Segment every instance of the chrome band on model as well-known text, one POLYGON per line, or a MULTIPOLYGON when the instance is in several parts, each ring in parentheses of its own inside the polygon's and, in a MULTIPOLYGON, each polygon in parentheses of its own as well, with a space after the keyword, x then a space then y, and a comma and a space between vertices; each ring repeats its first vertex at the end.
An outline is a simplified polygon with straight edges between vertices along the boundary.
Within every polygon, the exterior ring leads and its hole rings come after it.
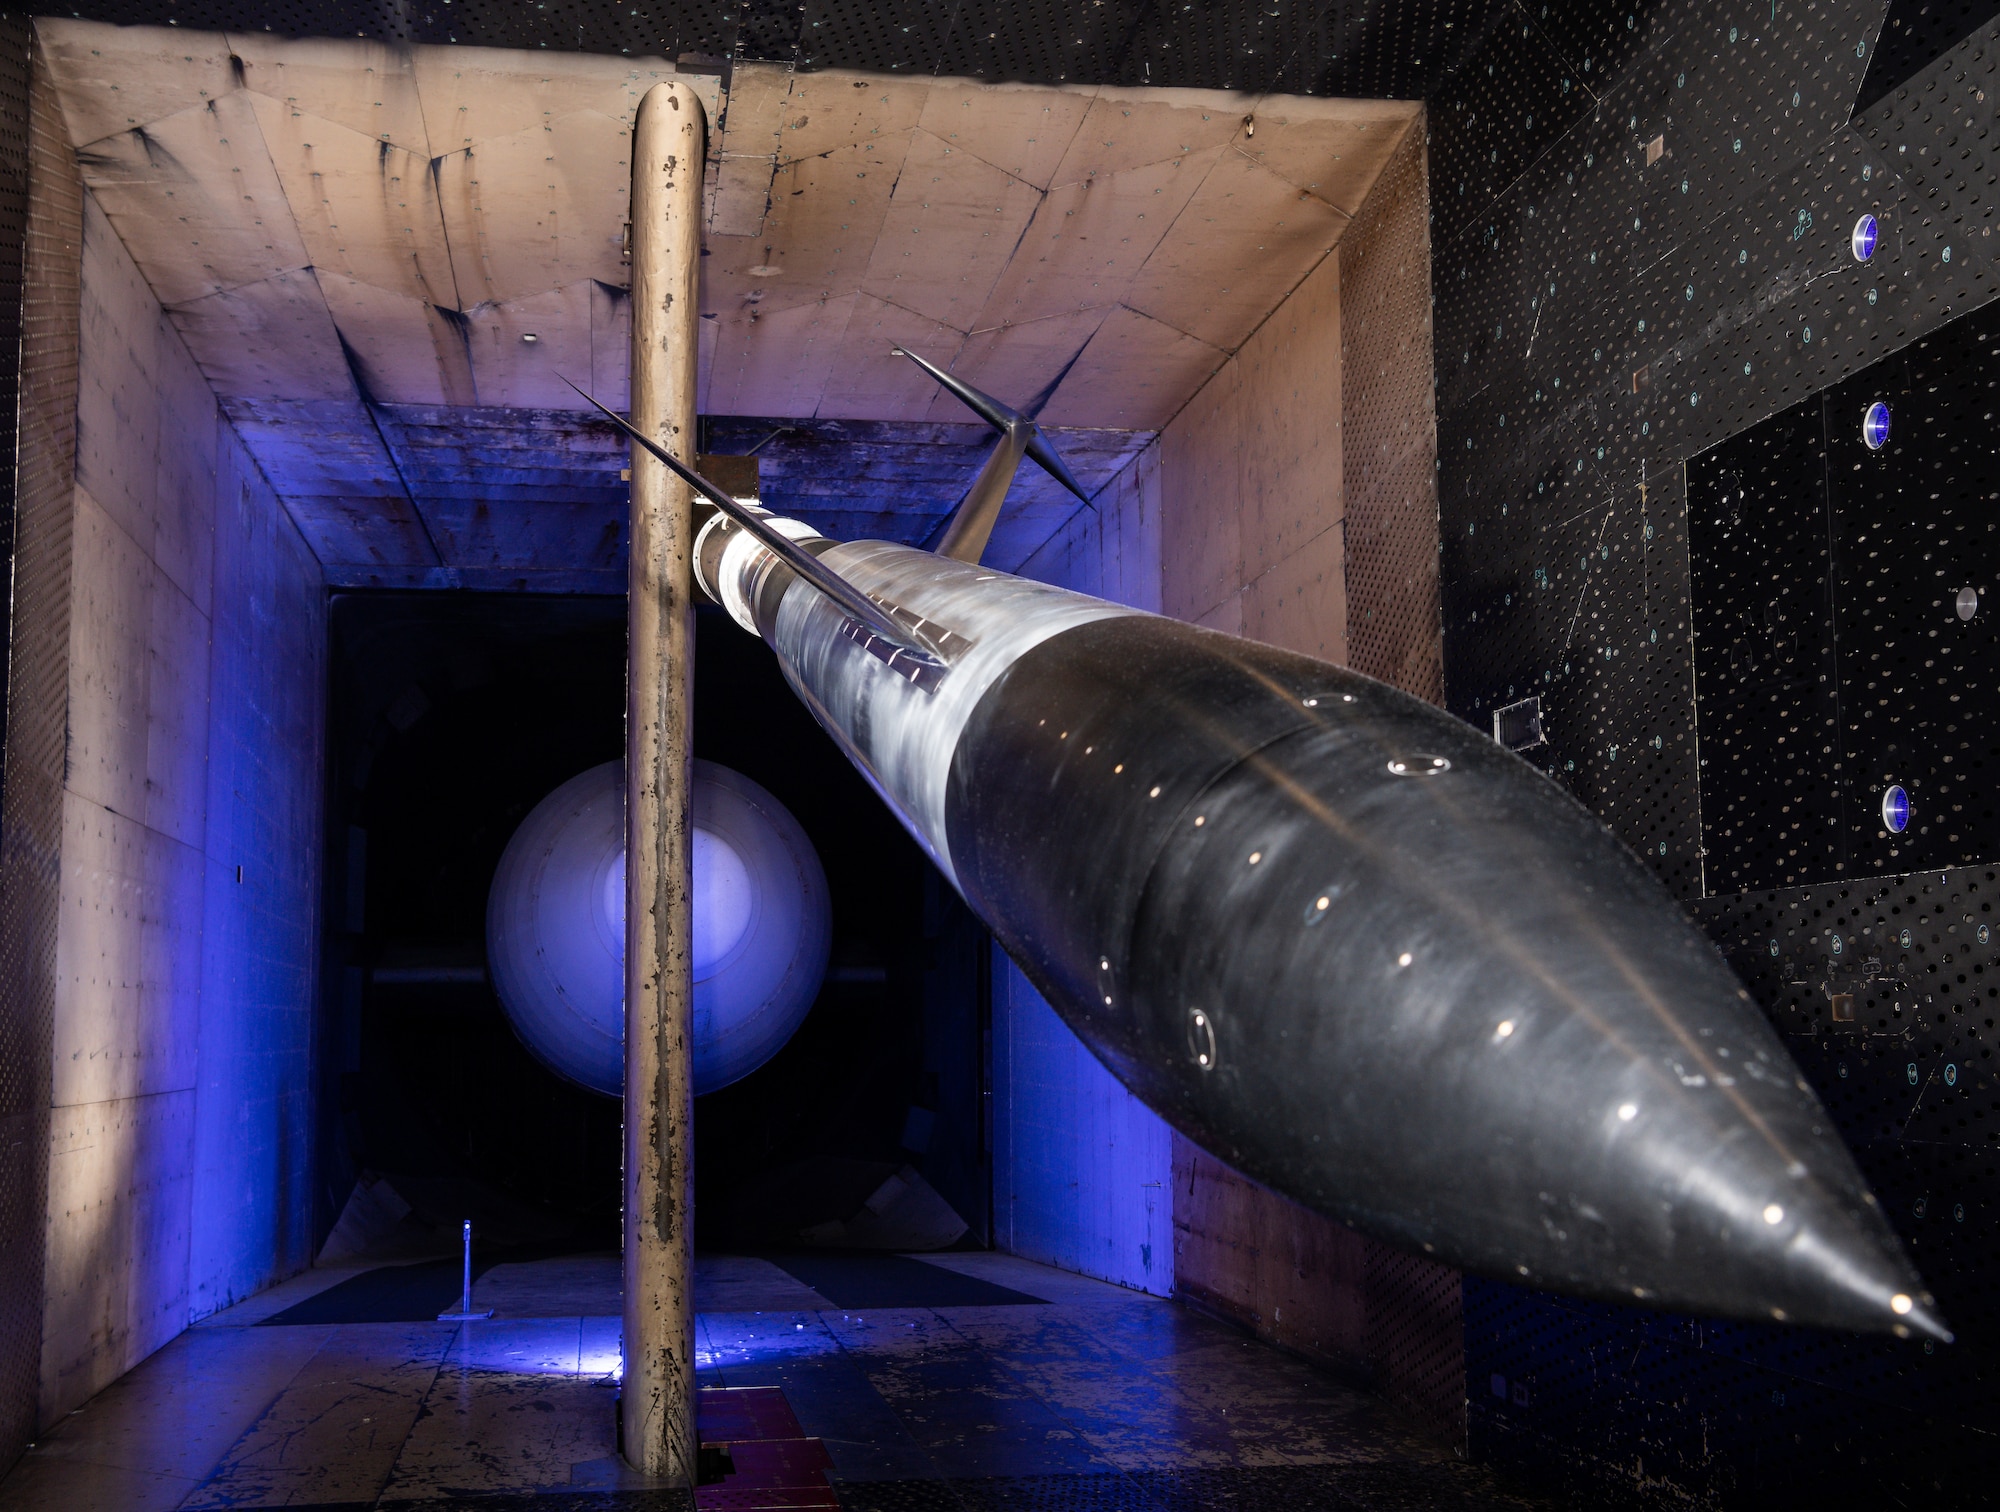
MULTIPOLYGON (((731 497, 578 386, 563 380, 616 425, 633 441, 758 541, 798 576, 854 618, 892 641, 910 642, 912 633, 898 624, 839 574, 822 567, 816 558, 769 523, 774 518, 731 497)), ((914 640, 908 647, 914 655, 940 660, 936 648, 914 640)))

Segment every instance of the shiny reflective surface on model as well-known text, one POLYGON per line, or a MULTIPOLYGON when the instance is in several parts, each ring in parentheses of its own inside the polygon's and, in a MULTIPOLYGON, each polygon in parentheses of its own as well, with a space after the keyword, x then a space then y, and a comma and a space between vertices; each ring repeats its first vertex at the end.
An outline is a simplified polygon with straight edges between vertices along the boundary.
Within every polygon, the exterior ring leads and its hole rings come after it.
MULTIPOLYGON (((1443 711, 1379 682, 1317 660, 895 544, 834 542, 723 495, 648 445, 717 506, 694 552, 701 586, 771 646, 799 694, 1066 1022, 1138 1097, 1199 1143, 1291 1197, 1376 1236, 1469 1269, 1573 1294, 1740 1317, 1950 1337, 1828 1119, 1756 1005, 1655 879, 1585 810, 1528 764, 1443 711), (787 564, 797 554, 850 590, 832 597, 787 564), (872 605, 865 623, 842 607, 854 589, 872 605)), ((979 411, 1017 452, 1023 418, 981 395, 979 411)))

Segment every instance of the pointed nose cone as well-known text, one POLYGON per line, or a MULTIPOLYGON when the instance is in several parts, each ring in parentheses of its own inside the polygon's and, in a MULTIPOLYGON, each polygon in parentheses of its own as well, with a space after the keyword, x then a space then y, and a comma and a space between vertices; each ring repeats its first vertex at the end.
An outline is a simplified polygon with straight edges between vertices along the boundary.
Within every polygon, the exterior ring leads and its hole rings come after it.
POLYGON ((1830 1119, 1763 1014, 1715 951, 1632 855, 1522 764, 1475 745, 1464 753, 1469 782, 1490 775, 1491 790, 1471 800, 1433 790, 1425 802, 1449 801, 1461 826, 1469 808, 1487 810, 1460 850, 1459 917, 1480 920, 1469 953, 1437 942, 1440 969, 1429 999, 1414 982, 1412 1002, 1465 1032, 1454 1102, 1486 1124, 1500 1147, 1526 1155, 1533 1182, 1509 1182, 1517 1220, 1503 1225, 1515 1275, 1531 1282, 1693 1312, 1949 1339, 1948 1331, 1830 1119), (1517 1221, 1522 1208, 1535 1215, 1532 1230, 1517 1221))
POLYGON ((1484 737, 1386 690, 1368 690, 1341 722, 1269 745, 1209 789, 1150 879, 1134 961, 1149 963, 1148 995, 1164 1009, 1158 1036, 1198 1034, 1206 1061, 1184 1075, 1194 1136, 1261 1179, 1368 1232, 1477 1271, 1541 1288, 1705 1315, 1950 1337, 1825 1111, 1766 1020, 1714 949, 1638 860, 1550 781, 1484 737), (1181 1024, 1190 1004, 1202 1010, 1196 1032, 1181 1024))
POLYGON ((1564 864, 1539 868, 1537 885, 1464 884, 1482 917, 1507 923, 1485 933, 1476 968, 1442 973, 1440 1011, 1467 1030, 1486 1019, 1454 1078, 1459 1108, 1477 1115, 1535 1175, 1508 1184, 1517 1219, 1505 1226, 1515 1275, 1534 1283, 1688 1311, 1849 1329, 1949 1336, 1828 1115, 1760 1010, 1680 910, 1608 835, 1543 814, 1537 835, 1494 833, 1475 844, 1531 854, 1538 843, 1574 841, 1564 864))
POLYGON ((1669 1084, 1649 1058, 1637 1058, 1605 1088, 1603 1099, 1620 1098, 1604 1121, 1599 1170, 1578 1172, 1579 1187, 1598 1183, 1654 1195, 1658 1215, 1651 1225, 1633 1219, 1632 1241, 1614 1261, 1635 1300, 1678 1309, 1944 1340, 1952 1337, 1825 1114, 1774 1044, 1759 1044, 1769 1032, 1754 1011, 1710 1016, 1736 1019, 1729 1036, 1740 1052, 1707 1058, 1708 1071, 1675 1069, 1669 1084), (1758 1070, 1747 1075, 1727 1069, 1747 1058, 1758 1070))

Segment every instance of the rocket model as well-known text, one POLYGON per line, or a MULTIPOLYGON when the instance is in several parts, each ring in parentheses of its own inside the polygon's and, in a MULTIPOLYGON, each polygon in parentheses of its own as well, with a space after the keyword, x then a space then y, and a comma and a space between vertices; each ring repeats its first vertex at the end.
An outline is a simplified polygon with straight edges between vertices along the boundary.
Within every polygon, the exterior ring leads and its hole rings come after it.
POLYGON ((716 505, 694 546, 700 584, 772 650, 801 698, 1046 999, 1128 1089, 1187 1136, 1261 1182, 1384 1241, 1478 1272, 1558 1292, 1738 1318, 1951 1337, 1821 1105, 1730 970, 1654 879, 1589 813, 1522 759, 1446 713, 1385 684, 1315 659, 983 568, 978 559, 1023 454, 1084 496, 1032 421, 913 356, 1001 435, 936 553, 878 541, 838 542, 729 498, 620 419, 629 436, 716 505))

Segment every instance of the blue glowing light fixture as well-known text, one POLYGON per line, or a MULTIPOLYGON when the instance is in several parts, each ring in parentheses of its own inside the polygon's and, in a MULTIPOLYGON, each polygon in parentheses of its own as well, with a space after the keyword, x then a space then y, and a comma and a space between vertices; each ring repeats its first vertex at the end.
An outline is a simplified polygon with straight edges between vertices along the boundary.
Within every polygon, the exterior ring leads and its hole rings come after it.
POLYGON ((1856 222, 1851 235, 1851 250, 1856 261, 1863 263, 1870 261, 1877 244, 1879 228, 1876 216, 1864 213, 1856 222))
POLYGON ((1884 826, 1892 833, 1901 834, 1907 829, 1910 813, 1910 803, 1905 789, 1899 785, 1892 785, 1884 792, 1881 809, 1884 826))
POLYGON ((1888 403, 1878 400, 1871 404, 1864 413, 1862 425, 1862 437, 1866 446, 1872 450, 1880 450, 1889 438, 1891 426, 1891 411, 1888 403))

